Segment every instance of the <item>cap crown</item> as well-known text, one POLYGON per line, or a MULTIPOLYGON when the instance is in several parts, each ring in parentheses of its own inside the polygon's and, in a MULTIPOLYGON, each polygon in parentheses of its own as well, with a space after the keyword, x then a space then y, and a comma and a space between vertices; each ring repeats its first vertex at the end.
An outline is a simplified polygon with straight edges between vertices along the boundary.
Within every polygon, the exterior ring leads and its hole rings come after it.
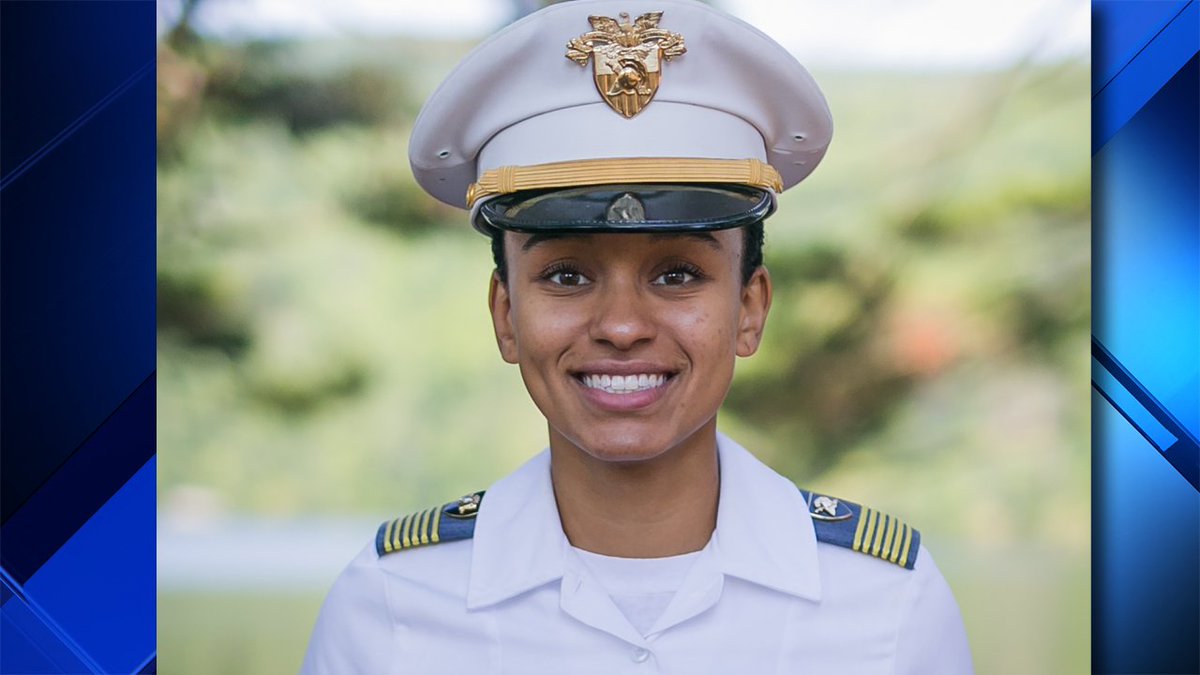
MULTIPOLYGON (((416 181, 433 196, 453 206, 468 207, 467 189, 488 171, 569 162, 621 158, 674 158, 758 161, 770 165, 780 176, 773 186, 784 190, 810 174, 824 155, 831 137, 832 123, 824 97, 807 71, 781 46, 750 25, 699 2, 687 0, 580 0, 549 6, 505 28, 470 52, 429 99, 413 127, 409 155, 416 181), (602 29, 629 31, 621 25, 634 26, 648 14, 655 18, 647 49, 657 81, 636 112, 627 114, 600 91, 594 63, 579 61, 589 33, 602 29)), ((622 87, 642 93, 645 87, 632 66, 622 87)), ((693 182, 688 175, 656 182, 693 182)), ((598 40, 592 39, 592 61, 598 40)))

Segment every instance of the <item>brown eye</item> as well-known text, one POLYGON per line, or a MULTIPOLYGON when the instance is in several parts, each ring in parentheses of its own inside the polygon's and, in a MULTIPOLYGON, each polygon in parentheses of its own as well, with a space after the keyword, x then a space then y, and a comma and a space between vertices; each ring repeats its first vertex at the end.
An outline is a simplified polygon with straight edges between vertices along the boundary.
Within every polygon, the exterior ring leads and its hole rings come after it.
POLYGON ((560 270, 551 274, 546 277, 551 283, 561 286, 568 287, 575 287, 588 284, 591 281, 577 271, 569 270, 560 270))
POLYGON ((666 272, 655 279, 653 283, 657 285, 670 286, 675 286, 684 285, 695 280, 698 277, 692 272, 685 269, 674 269, 666 272))

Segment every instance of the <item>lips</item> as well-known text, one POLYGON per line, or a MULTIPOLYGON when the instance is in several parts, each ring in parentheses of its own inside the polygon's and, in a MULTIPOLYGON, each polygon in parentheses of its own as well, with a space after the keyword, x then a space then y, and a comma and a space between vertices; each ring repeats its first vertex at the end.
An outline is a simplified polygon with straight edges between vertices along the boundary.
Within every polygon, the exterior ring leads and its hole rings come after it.
POLYGON ((582 392, 584 398, 597 408, 611 412, 633 412, 647 408, 662 398, 669 389, 677 372, 651 362, 604 361, 590 363, 572 373, 582 392))

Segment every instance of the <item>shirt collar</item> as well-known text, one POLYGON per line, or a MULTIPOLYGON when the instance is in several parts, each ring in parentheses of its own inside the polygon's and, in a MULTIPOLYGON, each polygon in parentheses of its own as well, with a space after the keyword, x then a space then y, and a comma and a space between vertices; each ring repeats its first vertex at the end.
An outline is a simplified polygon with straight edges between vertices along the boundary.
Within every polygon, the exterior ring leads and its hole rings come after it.
MULTIPOLYGON (((760 462, 740 445, 718 432, 717 439, 721 476, 717 525, 711 545, 721 572, 762 586, 815 601, 821 599, 815 534, 805 501, 796 486, 760 462)), ((467 601, 468 610, 494 604, 563 577, 570 545, 563 532, 551 483, 549 450, 542 451, 513 473, 489 487, 480 507, 475 528, 467 601)))
POLYGON ((513 473, 489 487, 479 508, 473 539, 471 566, 467 597, 467 609, 474 609, 499 602, 559 578, 563 576, 565 558, 569 545, 562 528, 551 483, 549 449, 535 456, 513 473))
POLYGON ((739 444, 719 432, 717 437, 721 476, 718 513, 714 544, 722 571, 726 574, 782 592, 815 601, 819 601, 821 595, 816 536, 806 502, 796 486, 761 462, 739 444))

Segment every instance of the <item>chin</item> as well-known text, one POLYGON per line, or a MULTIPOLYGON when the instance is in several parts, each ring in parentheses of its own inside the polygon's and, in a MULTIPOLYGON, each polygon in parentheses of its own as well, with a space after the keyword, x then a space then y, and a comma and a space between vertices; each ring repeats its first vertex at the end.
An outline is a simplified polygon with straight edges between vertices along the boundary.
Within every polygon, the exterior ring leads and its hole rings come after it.
POLYGON ((584 452, 596 460, 614 463, 632 463, 648 461, 658 458, 667 452, 670 448, 646 445, 645 443, 624 445, 607 443, 602 446, 578 446, 584 452))
MULTIPOLYGON (((592 430, 588 433, 579 434, 565 433, 555 430, 554 434, 592 458, 603 462, 622 463, 644 462, 656 459, 687 443, 711 424, 701 424, 691 432, 665 433, 660 424, 651 429, 647 429, 642 425, 633 425, 633 428, 610 428, 592 430)), ((715 432, 715 417, 711 423, 715 432)))

